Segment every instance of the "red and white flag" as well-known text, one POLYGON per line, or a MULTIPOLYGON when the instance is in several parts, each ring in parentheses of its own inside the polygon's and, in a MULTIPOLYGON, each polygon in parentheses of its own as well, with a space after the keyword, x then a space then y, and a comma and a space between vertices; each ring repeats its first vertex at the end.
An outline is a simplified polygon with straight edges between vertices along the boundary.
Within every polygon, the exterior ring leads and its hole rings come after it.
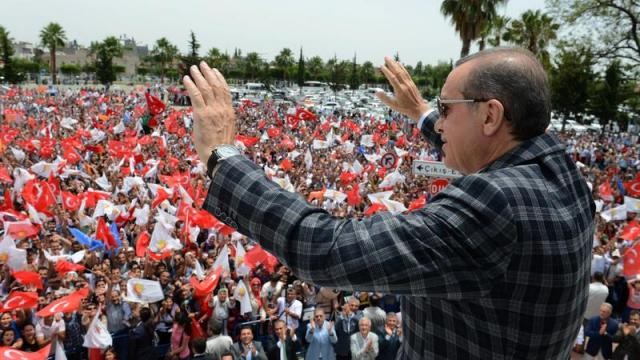
POLYGON ((21 351, 11 347, 0 347, 0 359, 15 360, 40 360, 47 359, 51 350, 51 344, 49 344, 44 347, 36 352, 27 352, 21 351))
POLYGON ((91 322, 84 338, 83 347, 95 349, 105 349, 110 346, 112 346, 113 341, 111 336, 106 326, 100 319, 100 311, 98 311, 91 322))
POLYGON ((71 294, 54 301, 36 313, 37 316, 43 317, 52 316, 59 312, 65 313, 69 313, 78 310, 80 307, 82 299, 83 299, 87 296, 89 292, 87 288, 83 288, 78 290, 71 294))
POLYGON ((8 312, 16 309, 29 308, 33 308, 37 307, 38 301, 38 294, 35 292, 29 292, 15 291, 11 292, 0 308, 0 312, 8 312))

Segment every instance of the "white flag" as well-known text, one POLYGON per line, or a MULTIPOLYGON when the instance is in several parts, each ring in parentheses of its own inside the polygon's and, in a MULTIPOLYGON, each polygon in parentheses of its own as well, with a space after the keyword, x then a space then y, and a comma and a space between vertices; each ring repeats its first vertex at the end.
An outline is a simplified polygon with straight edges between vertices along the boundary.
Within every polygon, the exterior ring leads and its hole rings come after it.
POLYGON ((197 259, 193 261, 195 262, 194 269, 194 273, 197 278, 201 281, 205 278, 205 274, 203 269, 199 261, 197 259))
POLYGON ((144 204, 143 208, 136 208, 133 213, 133 217, 136 219, 135 224, 140 226, 147 225, 148 221, 149 221, 150 209, 148 204, 144 204))
POLYGON ((56 345, 55 346, 55 355, 54 360, 67 360, 66 354, 61 340, 57 337, 55 340, 56 345))
POLYGON ((404 183, 405 181, 405 176, 401 174, 398 170, 396 170, 386 175, 384 179, 379 185, 380 188, 390 187, 394 186, 400 183, 404 183))
POLYGON ((95 212, 94 210, 93 218, 97 218, 97 217, 106 215, 110 221, 114 221, 120 214, 126 212, 126 208, 122 205, 116 205, 108 200, 100 199, 96 205, 95 212))
POLYGON ((133 177, 129 176, 123 179, 123 184, 122 191, 126 194, 128 194, 132 188, 136 187, 136 186, 140 188, 140 189, 144 189, 144 180, 141 178, 137 176, 133 177))
POLYGON ((373 135, 369 134, 367 135, 362 135, 360 142, 361 144, 362 145, 366 147, 372 147, 375 145, 373 141, 373 135))
POLYGON ((381 203, 386 207, 388 211, 395 215, 399 214, 406 211, 407 209, 404 205, 403 203, 396 201, 388 199, 383 199, 381 203))
POLYGON ((330 199, 337 203, 341 203, 345 201, 347 197, 347 195, 339 191, 334 190, 330 189, 327 189, 324 194, 324 198, 326 199, 330 199))
POLYGON ((26 154, 22 150, 11 147, 12 148, 10 148, 13 155, 15 157, 18 162, 22 162, 25 158, 26 154))
POLYGON ((304 161, 307 172, 308 171, 312 168, 313 164, 313 160, 312 155, 309 149, 307 149, 304 156, 304 161))
POLYGON ((75 130, 74 126, 72 126, 78 123, 78 121, 76 120, 68 117, 64 117, 60 122, 60 126, 65 128, 69 130, 75 130))
POLYGON ((240 241, 236 241, 235 245, 236 249, 235 265, 237 276, 246 276, 250 273, 250 269, 244 262, 244 257, 246 253, 245 249, 240 241))
POLYGON ((240 302, 240 306, 241 314, 243 315, 247 313, 252 313, 252 308, 248 290, 242 280, 239 280, 238 284, 237 284, 233 295, 235 300, 240 302))
POLYGON ((106 326, 100 319, 100 311, 98 311, 91 322, 84 338, 83 347, 90 348, 104 349, 112 345, 112 338, 106 326))
POLYGON ((144 303, 142 302, 151 303, 163 300, 164 296, 160 283, 157 281, 135 278, 130 278, 127 283, 127 296, 125 297, 125 301, 144 303))
POLYGON ((330 143, 327 141, 326 141, 315 139, 312 144, 312 148, 317 150, 318 149, 326 149, 330 147, 330 143))
POLYGON ((615 221, 621 221, 626 220, 627 216, 627 209, 625 205, 622 205, 615 207, 605 211, 601 212, 600 215, 606 222, 615 221))
POLYGON ((113 133, 115 134, 119 134, 125 131, 125 126, 123 122, 124 121, 120 121, 113 129, 113 133))
POLYGON ((56 165, 58 164, 41 161, 29 167, 31 168, 29 169, 34 173, 44 178, 48 178, 51 172, 56 172, 58 166, 56 165))
POLYGON ((212 268, 215 269, 220 266, 221 266, 224 272, 230 273, 230 268, 228 258, 229 254, 227 246, 225 245, 220 252, 213 265, 212 268))
POLYGON ((182 249, 182 245, 179 240, 175 239, 172 235, 169 230, 168 230, 158 222, 157 222, 154 227, 150 240, 149 249, 156 253, 160 253, 167 250, 178 250, 182 249))
POLYGON ((624 199, 624 204, 626 207, 627 211, 631 212, 640 213, 640 199, 638 199, 630 197, 625 196, 624 199))
POLYGON ((101 188, 106 191, 111 191, 112 187, 111 183, 110 183, 106 177, 105 173, 103 173, 102 176, 95 180, 96 184, 101 188))
POLYGON ((382 192, 379 192, 371 194, 368 194, 367 196, 371 203, 378 203, 382 204, 384 199, 385 200, 389 200, 393 193, 393 191, 386 191, 382 192))

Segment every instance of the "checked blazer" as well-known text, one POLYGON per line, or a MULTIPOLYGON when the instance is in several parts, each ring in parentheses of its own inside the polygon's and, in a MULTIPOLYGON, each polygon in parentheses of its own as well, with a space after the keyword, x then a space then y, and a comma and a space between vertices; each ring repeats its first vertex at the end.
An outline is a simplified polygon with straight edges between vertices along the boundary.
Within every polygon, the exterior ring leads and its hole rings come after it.
MULTIPOLYGON (((287 192, 266 178, 262 169, 243 156, 234 156, 220 162, 212 180, 204 207, 216 217, 257 241, 267 250, 274 254, 300 278, 318 285, 344 289, 400 294, 404 339, 401 350, 403 359, 564 359, 568 357, 585 310, 588 291, 595 208, 588 186, 556 136, 544 134, 525 141, 478 173, 456 178, 422 209, 408 214, 394 215, 384 212, 362 219, 339 219, 308 203, 298 194, 287 192)), ((432 131, 439 114, 431 112, 422 124, 422 133, 436 146, 441 145, 440 136, 432 131)))

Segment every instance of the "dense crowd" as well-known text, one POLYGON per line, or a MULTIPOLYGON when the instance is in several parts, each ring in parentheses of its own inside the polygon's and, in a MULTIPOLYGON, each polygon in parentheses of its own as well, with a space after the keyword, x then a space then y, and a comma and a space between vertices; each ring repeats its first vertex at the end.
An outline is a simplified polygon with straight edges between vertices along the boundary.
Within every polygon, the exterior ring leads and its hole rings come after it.
MULTIPOLYGON (((199 358, 268 359, 394 359, 403 337, 398 296, 319 287, 301 280, 255 243, 201 209, 209 181, 189 139, 192 121, 191 109, 173 105, 158 89, 102 92, 92 89, 68 90, 51 97, 44 89, 0 88, 0 193, 0 217, 3 227, 0 255, 3 305, 0 309, 0 351, 56 352, 70 359, 178 359, 199 358)), ((238 145, 275 182, 338 217, 364 217, 379 211, 403 212, 419 210, 429 199, 431 178, 411 173, 413 160, 438 160, 440 155, 421 138, 418 130, 392 111, 382 117, 356 112, 322 112, 267 100, 258 104, 247 100, 236 103, 238 145), (399 160, 390 167, 379 160, 390 152, 399 160)), ((594 278, 583 332, 591 341, 601 335, 599 326, 594 334, 588 320, 602 317, 599 307, 607 300, 611 305, 610 317, 626 322, 640 309, 640 290, 633 283, 635 273, 622 257, 640 235, 640 225, 634 220, 640 188, 637 135, 607 132, 600 134, 560 134, 567 145, 567 154, 577 162, 592 187, 599 215, 592 268, 594 278), (598 283, 607 289, 604 297, 595 289, 598 283)), ((585 343, 578 338, 576 351, 585 343)))

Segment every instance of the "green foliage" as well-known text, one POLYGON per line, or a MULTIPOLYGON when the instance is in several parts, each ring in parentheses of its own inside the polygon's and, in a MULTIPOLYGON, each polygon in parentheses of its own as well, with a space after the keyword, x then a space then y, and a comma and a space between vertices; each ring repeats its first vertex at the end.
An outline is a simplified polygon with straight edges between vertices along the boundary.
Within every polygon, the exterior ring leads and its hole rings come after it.
POLYGON ((300 54, 297 67, 297 82, 298 86, 302 87, 304 85, 305 79, 305 60, 303 54, 302 47, 300 50, 300 54))
POLYGON ((47 25, 41 30, 40 35, 41 42, 43 46, 49 49, 50 57, 50 71, 52 75, 52 81, 54 84, 57 83, 56 65, 56 49, 65 45, 66 38, 66 34, 63 28, 58 23, 52 22, 47 25))
POLYGON ((195 34, 192 30, 190 34, 189 47, 189 53, 185 56, 181 57, 180 71, 182 75, 189 75, 189 70, 192 65, 198 65, 202 59, 200 57, 198 52, 201 45, 199 43, 196 38, 195 34))
POLYGON ((550 68, 551 63, 548 48, 552 41, 556 39, 559 26, 551 16, 538 10, 535 11, 529 10, 523 13, 519 19, 515 19, 511 21, 503 36, 503 40, 510 42, 521 47, 526 48, 536 55, 546 68, 550 68))
POLYGON ((505 4, 508 0, 444 0, 441 5, 441 13, 446 17, 450 17, 456 32, 458 32, 463 43, 460 56, 464 57, 469 54, 471 42, 481 37, 483 32, 491 21, 497 16, 497 7, 505 4))
POLYGON ((286 81, 289 77, 289 73, 290 73, 294 63, 294 59, 292 53, 292 51, 288 48, 283 48, 278 55, 274 58, 274 63, 276 71, 276 77, 278 80, 282 80, 286 81))
POLYGON ((82 72, 82 68, 80 65, 63 63, 60 67, 60 72, 66 75, 74 76, 78 75, 82 72))
POLYGON ((160 75, 161 83, 164 83, 164 80, 170 70, 175 68, 174 63, 179 53, 178 48, 167 39, 164 37, 158 39, 155 44, 149 55, 144 61, 149 64, 149 68, 152 74, 160 75))
POLYGON ((558 112, 566 116, 570 114, 584 113, 589 107, 589 101, 591 90, 593 87, 593 80, 595 76, 592 69, 594 59, 590 49, 582 48, 573 49, 571 48, 562 48, 557 58, 555 66, 551 69, 551 81, 552 107, 558 112))
POLYGON ((0 82, 17 83, 19 79, 18 80, 18 75, 12 58, 14 51, 8 31, 6 31, 4 27, 0 26, 0 59, 3 65, 0 71, 0 76, 2 76, 0 82))
POLYGON ((96 77, 102 84, 106 85, 111 83, 116 80, 116 74, 123 70, 122 67, 114 66, 113 59, 117 57, 122 57, 123 53, 123 48, 118 39, 112 36, 106 38, 101 42, 92 42, 90 50, 90 54, 95 56, 94 64, 96 77))

